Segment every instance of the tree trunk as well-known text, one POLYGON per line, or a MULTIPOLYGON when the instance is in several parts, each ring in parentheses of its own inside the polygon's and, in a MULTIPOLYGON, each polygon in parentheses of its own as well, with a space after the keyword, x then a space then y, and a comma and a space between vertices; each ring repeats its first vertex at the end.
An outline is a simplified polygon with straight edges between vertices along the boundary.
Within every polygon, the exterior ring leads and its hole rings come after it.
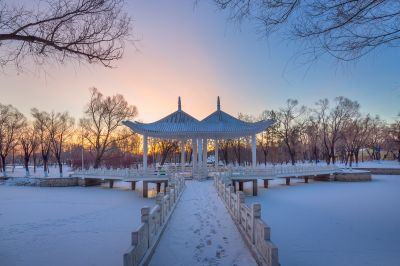
POLYGON ((26 154, 25 153, 24 160, 24 164, 26 172, 26 177, 29 177, 29 156, 26 154))
POLYGON ((357 166, 359 162, 359 157, 358 159, 359 155, 359 149, 357 149, 354 153, 356 166, 357 166))
POLYGON ((47 156, 44 156, 43 159, 44 175, 46 177, 48 177, 48 160, 47 156))
POLYGON ((163 166, 167 158, 168 154, 168 152, 164 153, 166 154, 162 154, 160 165, 163 166))
POLYGON ((96 169, 99 168, 101 162, 101 158, 97 156, 96 157, 94 163, 93 169, 94 168, 96 169))
POLYGON ((397 157, 399 164, 400 162, 400 147, 398 150, 398 157, 397 157))
POLYGON ((290 152, 290 157, 292 166, 293 165, 295 165, 296 161, 295 160, 295 156, 294 152, 290 152))
POLYGON ((238 153, 238 163, 240 167, 241 164, 241 150, 239 146, 238 153))
POLYGON ((59 168, 60 177, 63 177, 63 169, 62 164, 60 160, 58 160, 58 164, 59 168))
POLYGON ((264 163, 266 167, 267 161, 267 153, 264 149, 263 151, 264 157, 264 163))
POLYGON ((37 159, 35 153, 33 156, 33 167, 34 173, 36 173, 37 159))
POLYGON ((317 147, 314 147, 314 152, 315 162, 317 165, 318 162, 318 158, 319 160, 318 155, 318 151, 317 147))
POLYGON ((353 159, 353 154, 354 153, 350 152, 349 157, 349 166, 352 167, 353 159))
POLYGON ((5 161, 6 157, 2 155, 0 157, 1 157, 2 167, 3 172, 3 176, 5 177, 7 176, 6 169, 6 165, 5 161))
POLYGON ((12 156, 12 173, 14 173, 15 165, 15 150, 13 147, 12 156))
POLYGON ((227 149, 224 149, 223 152, 224 157, 225 165, 228 165, 228 153, 227 149))
POLYGON ((330 154, 332 161, 333 164, 335 164, 336 160, 335 158, 335 154, 334 145, 332 145, 330 149, 330 154))

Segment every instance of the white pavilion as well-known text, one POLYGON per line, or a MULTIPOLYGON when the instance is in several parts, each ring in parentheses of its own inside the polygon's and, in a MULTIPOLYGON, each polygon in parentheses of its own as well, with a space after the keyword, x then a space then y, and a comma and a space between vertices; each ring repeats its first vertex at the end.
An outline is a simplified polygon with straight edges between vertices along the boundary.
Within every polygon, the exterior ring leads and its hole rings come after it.
POLYGON ((148 141, 148 137, 179 140, 181 147, 181 165, 185 165, 185 143, 190 139, 192 144, 192 166, 194 171, 197 168, 206 166, 207 162, 207 147, 209 140, 213 140, 215 145, 215 163, 218 167, 218 149, 218 140, 223 139, 232 139, 242 137, 251 137, 252 157, 252 165, 256 166, 256 135, 271 126, 275 122, 272 120, 263 120, 253 123, 240 120, 222 111, 220 103, 220 98, 217 99, 217 110, 202 120, 200 121, 183 111, 181 105, 181 100, 179 96, 178 101, 178 110, 159 120, 152 123, 143 123, 136 121, 125 121, 122 123, 138 134, 143 135, 143 169, 147 170, 148 141))

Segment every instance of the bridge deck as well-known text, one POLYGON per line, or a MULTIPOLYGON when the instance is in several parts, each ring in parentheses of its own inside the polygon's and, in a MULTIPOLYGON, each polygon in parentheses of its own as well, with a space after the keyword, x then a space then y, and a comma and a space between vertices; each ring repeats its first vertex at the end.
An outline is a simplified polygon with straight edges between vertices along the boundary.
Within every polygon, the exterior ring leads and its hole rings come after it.
POLYGON ((147 175, 140 177, 134 177, 130 178, 111 176, 86 175, 76 175, 76 177, 78 177, 82 179, 97 180, 101 180, 108 181, 110 186, 108 187, 113 188, 115 180, 116 181, 130 182, 131 184, 131 189, 134 190, 136 189, 136 182, 138 182, 142 181, 143 183, 143 197, 146 198, 148 197, 148 184, 151 183, 155 183, 157 192, 158 194, 161 190, 161 185, 164 184, 164 192, 166 192, 166 188, 168 187, 169 176, 167 175, 147 175))
POLYGON ((192 181, 186 181, 186 188, 162 236, 149 265, 151 266, 162 265, 166 266, 185 265, 195 266, 212 265, 238 265, 255 266, 257 265, 242 238, 227 210, 219 198, 210 180, 202 182, 192 181))
POLYGON ((244 172, 244 173, 233 172, 230 177, 229 177, 231 181, 235 192, 238 188, 239 191, 243 191, 243 183, 248 182, 252 182, 253 184, 252 192, 253 196, 257 196, 258 192, 258 188, 257 181, 259 179, 264 181, 264 188, 269 188, 269 180, 273 180, 277 178, 284 178, 286 181, 286 185, 290 185, 290 178, 300 178, 304 179, 305 183, 308 183, 309 179, 312 179, 313 177, 325 175, 340 174, 346 172, 341 169, 336 170, 309 171, 303 172, 289 173, 277 173, 273 174, 266 171, 265 172, 255 170, 254 172, 250 171, 248 173, 244 172), (238 183, 238 187, 237 189, 236 183, 238 183))

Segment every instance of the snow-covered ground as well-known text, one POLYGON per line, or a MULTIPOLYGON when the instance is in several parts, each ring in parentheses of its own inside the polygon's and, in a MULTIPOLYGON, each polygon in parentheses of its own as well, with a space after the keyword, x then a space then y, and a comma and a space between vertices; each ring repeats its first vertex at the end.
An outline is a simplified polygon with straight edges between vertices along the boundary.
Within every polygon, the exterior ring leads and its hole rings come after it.
MULTIPOLYGON (((380 265, 390 266, 400 265, 400 213, 399 209, 400 197, 400 176, 387 176, 373 175, 373 182, 312 182, 305 184, 301 181, 294 182, 292 186, 285 186, 283 179, 273 181, 270 189, 264 189, 259 182, 259 193, 257 197, 247 196, 246 203, 258 202, 262 203, 262 217, 272 228, 271 240, 278 246, 280 263, 285 266, 296 265, 318 266, 349 265, 355 266, 380 265)), ((251 187, 245 186, 247 195, 251 194, 251 187)))
MULTIPOLYGON (((400 164, 398 161, 394 160, 382 160, 378 161, 374 160, 376 161, 366 161, 362 162, 360 161, 357 165, 354 161, 352 167, 353 168, 400 168, 400 164)), ((310 163, 308 162, 304 163, 300 162, 296 162, 296 166, 300 166, 304 165, 308 166, 315 165, 315 163, 314 162, 310 163)), ((336 166, 345 168, 349 168, 349 165, 345 165, 344 163, 336 162, 336 166)), ((321 166, 326 166, 327 164, 323 161, 322 161, 317 164, 321 166)), ((263 164, 261 164, 256 166, 259 168, 263 168, 266 166, 263 164)), ((267 163, 267 167, 272 167, 273 165, 274 164, 267 163)), ((291 166, 290 162, 287 164, 283 164, 283 166, 291 166)), ((277 164, 274 166, 278 167, 282 164, 277 164)))
POLYGON ((124 188, 127 184, 118 182, 114 185, 121 187, 112 189, 99 187, 66 187, 62 188, 26 187, 0 185, 0 265, 9 266, 44 266, 48 265, 67 266, 83 266, 94 265, 99 266, 122 265, 123 254, 130 245, 131 233, 140 224, 140 209, 145 206, 152 206, 156 203, 154 199, 145 199, 141 197, 140 184, 138 184, 138 191, 131 191, 124 188))
POLYGON ((227 210, 219 198, 211 181, 197 182, 199 181, 186 181, 186 188, 156 249, 150 265, 154 266, 203 265, 226 265, 251 266, 256 264, 240 235, 227 210))
POLYGON ((352 167, 355 168, 389 168, 395 169, 400 168, 400 164, 398 161, 388 160, 382 160, 378 161, 371 161, 359 162, 358 165, 354 164, 353 165, 352 167))
MULTIPOLYGON (((10 177, 25 177, 26 173, 26 171, 24 167, 19 165, 14 168, 11 166, 7 166, 6 171, 7 176, 10 177)), ((29 166, 30 177, 37 178, 41 178, 45 177, 43 167, 37 167, 36 170, 36 174, 34 171, 33 166, 29 166)), ((49 165, 49 170, 48 177, 55 178, 61 177, 60 176, 58 165, 51 165, 50 167, 49 165)), ((63 177, 67 177, 74 172, 73 171, 68 165, 63 165, 63 177)), ((0 177, 2 177, 4 173, 0 173, 0 177)))

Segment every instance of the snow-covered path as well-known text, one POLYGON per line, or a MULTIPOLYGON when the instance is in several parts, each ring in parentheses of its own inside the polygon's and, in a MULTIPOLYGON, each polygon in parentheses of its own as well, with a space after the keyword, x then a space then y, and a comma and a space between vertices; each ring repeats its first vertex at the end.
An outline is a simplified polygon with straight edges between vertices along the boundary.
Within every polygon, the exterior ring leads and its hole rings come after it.
POLYGON ((161 265, 230 265, 247 265, 245 266, 257 265, 241 237, 236 227, 229 214, 216 192, 211 181, 200 182, 194 181, 187 181, 185 190, 157 247, 154 254, 150 265, 154 266, 161 265))

